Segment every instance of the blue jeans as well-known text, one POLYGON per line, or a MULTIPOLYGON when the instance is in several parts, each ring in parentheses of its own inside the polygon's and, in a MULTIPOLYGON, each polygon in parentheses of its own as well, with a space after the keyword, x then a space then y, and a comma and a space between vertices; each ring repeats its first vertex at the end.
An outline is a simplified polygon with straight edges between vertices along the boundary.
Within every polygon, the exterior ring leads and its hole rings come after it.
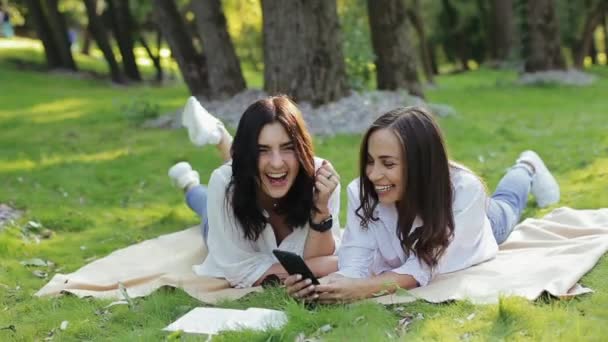
POLYGON ((526 206, 531 186, 533 173, 527 167, 521 164, 517 164, 509 169, 498 185, 495 192, 490 198, 487 210, 487 215, 490 221, 495 238, 498 244, 500 244, 505 241, 511 232, 514 226, 518 223, 522 213, 526 206))
POLYGON ((203 185, 192 186, 186 193, 185 196, 187 205, 200 217, 201 221, 201 231, 204 242, 206 242, 209 228, 208 224, 207 207, 207 188, 203 185))

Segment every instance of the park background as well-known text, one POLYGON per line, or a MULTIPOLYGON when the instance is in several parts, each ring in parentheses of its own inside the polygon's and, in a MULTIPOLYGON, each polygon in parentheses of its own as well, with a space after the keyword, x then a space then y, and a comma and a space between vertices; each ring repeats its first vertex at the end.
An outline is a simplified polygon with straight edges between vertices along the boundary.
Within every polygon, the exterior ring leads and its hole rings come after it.
MULTIPOLYGON (((164 333, 160 329, 200 304, 180 290, 163 290, 125 305, 106 307, 110 302, 69 297, 37 298, 32 295, 56 273, 68 273, 119 248, 197 224, 178 191, 170 186, 166 170, 177 161, 188 160, 206 180, 221 160, 213 148, 192 147, 184 130, 178 129, 179 113, 188 96, 194 95, 232 127, 247 104, 265 94, 286 93, 298 102, 315 134, 316 154, 332 161, 346 185, 356 174, 360 127, 366 127, 385 107, 427 101, 438 114, 451 157, 476 171, 492 190, 505 170, 525 148, 537 150, 555 174, 563 190, 559 205, 582 209, 608 207, 608 67, 606 62, 608 1, 602 0, 430 0, 188 1, 52 0, 2 1, 2 13, 9 13, 0 30, 0 239, 0 340, 196 340, 205 338, 164 333)), ((546 296, 534 301, 504 297, 498 305, 475 306, 465 301, 438 305, 421 302, 394 307, 366 304, 307 309, 287 298, 281 290, 272 290, 219 306, 239 308, 254 306, 286 310, 291 320, 282 331, 225 333, 216 339, 269 341, 302 339, 345 340, 425 339, 442 340, 603 340, 608 330, 608 263, 605 256, 580 282, 596 292, 566 301, 546 296)), ((524 216, 539 217, 553 209, 538 209, 531 203, 524 216)))

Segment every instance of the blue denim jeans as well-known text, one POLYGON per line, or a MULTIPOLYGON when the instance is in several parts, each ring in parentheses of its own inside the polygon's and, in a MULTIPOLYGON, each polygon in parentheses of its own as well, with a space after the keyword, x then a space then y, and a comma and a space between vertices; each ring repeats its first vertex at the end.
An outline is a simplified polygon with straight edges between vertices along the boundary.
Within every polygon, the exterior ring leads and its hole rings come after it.
POLYGON ((518 223, 522 213, 526 206, 531 186, 533 173, 525 165, 517 164, 509 169, 498 185, 495 192, 490 198, 487 211, 487 215, 490 221, 494 235, 498 244, 500 244, 505 241, 511 232, 514 226, 518 223))
POLYGON ((203 185, 192 186, 186 193, 185 196, 187 205, 198 215, 201 220, 201 231, 204 242, 206 242, 209 228, 208 224, 207 207, 207 188, 203 185))

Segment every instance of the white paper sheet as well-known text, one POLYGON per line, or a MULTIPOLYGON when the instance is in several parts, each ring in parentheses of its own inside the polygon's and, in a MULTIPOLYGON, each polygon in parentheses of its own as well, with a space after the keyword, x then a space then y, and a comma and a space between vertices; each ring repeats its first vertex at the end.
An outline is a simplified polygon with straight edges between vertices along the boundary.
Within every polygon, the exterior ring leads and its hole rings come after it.
POLYGON ((274 310, 258 308, 250 308, 246 310, 200 307, 192 310, 162 330, 169 331, 176 331, 180 330, 186 333, 205 334, 216 334, 221 331, 246 329, 263 330, 269 328, 281 328, 287 321, 287 317, 283 312, 274 310))

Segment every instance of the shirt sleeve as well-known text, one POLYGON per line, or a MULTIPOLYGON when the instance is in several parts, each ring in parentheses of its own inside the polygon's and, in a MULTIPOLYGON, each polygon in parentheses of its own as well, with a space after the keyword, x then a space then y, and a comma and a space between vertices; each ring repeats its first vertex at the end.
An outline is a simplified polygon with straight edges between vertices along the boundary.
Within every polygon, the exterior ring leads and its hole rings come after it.
POLYGON ((332 227, 331 229, 333 237, 335 241, 335 255, 339 249, 341 240, 341 234, 340 217, 339 219, 340 213, 340 204, 341 186, 339 183, 330 197, 329 202, 329 207, 332 217, 332 227))
POLYGON ((482 234, 486 217, 486 202, 487 198, 483 184, 473 174, 466 174, 455 188, 455 199, 453 203, 454 221, 454 235, 448 247, 439 260, 436 268, 440 273, 433 270, 421 260, 413 255, 401 266, 391 271, 400 274, 407 274, 414 277, 420 286, 425 286, 430 282, 435 274, 456 271, 471 266, 472 255, 476 252, 478 244, 482 234))
POLYGON ((354 213, 359 206, 359 195, 356 184, 359 180, 355 180, 349 186, 347 190, 348 203, 347 212, 347 221, 340 248, 338 253, 339 261, 338 265, 339 269, 338 273, 344 276, 354 278, 365 278, 371 275, 370 269, 377 247, 376 239, 371 228, 363 229, 360 224, 362 220, 354 213))
POLYGON ((214 171, 210 179, 208 189, 208 209, 209 231, 207 239, 208 251, 208 257, 213 258, 216 264, 222 269, 226 279, 232 286, 240 288, 250 287, 276 262, 273 256, 257 250, 255 242, 244 238, 243 231, 232 211, 231 206, 226 200, 226 190, 229 180, 219 169, 214 171))

